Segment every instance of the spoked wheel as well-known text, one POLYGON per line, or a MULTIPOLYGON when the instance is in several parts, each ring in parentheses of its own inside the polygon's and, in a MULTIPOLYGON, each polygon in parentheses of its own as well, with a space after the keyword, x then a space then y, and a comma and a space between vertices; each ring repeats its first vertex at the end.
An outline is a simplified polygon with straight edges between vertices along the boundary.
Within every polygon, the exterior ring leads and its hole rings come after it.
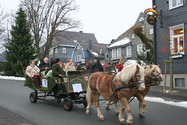
POLYGON ((73 102, 71 98, 67 97, 66 97, 63 102, 63 106, 66 111, 71 111, 73 107, 73 102))
POLYGON ((37 93, 36 92, 32 92, 30 95, 30 99, 31 103, 36 103, 37 101, 37 93))

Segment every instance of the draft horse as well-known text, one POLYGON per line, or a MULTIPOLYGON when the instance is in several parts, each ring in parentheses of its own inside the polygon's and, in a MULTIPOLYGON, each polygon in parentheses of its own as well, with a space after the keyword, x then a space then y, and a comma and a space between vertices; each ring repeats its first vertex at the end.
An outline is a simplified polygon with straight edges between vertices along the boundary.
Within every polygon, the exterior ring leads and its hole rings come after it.
MULTIPOLYGON (((160 83, 163 79, 162 73, 160 67, 159 69, 159 65, 146 65, 148 66, 144 66, 145 72, 144 71, 145 75, 145 82, 146 88, 144 90, 140 90, 136 89, 135 92, 136 93, 132 96, 135 96, 139 101, 139 116, 143 118, 145 113, 146 104, 146 100, 145 102, 144 98, 147 94, 149 91, 151 86, 154 86, 160 84, 160 83)), ((119 112, 119 110, 117 106, 117 102, 115 102, 115 110, 118 114, 119 112)), ((106 109, 109 109, 110 101, 107 101, 106 105, 106 109)))
POLYGON ((115 76, 112 76, 104 73, 98 72, 92 74, 89 79, 86 97, 87 101, 86 114, 90 114, 90 109, 93 103, 95 104, 97 110, 98 116, 100 120, 104 120, 104 117, 100 110, 99 105, 99 97, 100 95, 105 99, 109 101, 113 101, 115 102, 119 100, 121 104, 121 109, 119 113, 119 122, 125 124, 124 113, 125 108, 127 112, 127 118, 126 123, 130 125, 131 123, 132 125, 133 117, 132 119, 131 109, 128 103, 128 101, 134 94, 137 88, 141 90, 145 89, 144 76, 145 76, 143 67, 137 64, 133 64, 135 65, 131 65, 124 67, 122 71, 117 73, 115 76))

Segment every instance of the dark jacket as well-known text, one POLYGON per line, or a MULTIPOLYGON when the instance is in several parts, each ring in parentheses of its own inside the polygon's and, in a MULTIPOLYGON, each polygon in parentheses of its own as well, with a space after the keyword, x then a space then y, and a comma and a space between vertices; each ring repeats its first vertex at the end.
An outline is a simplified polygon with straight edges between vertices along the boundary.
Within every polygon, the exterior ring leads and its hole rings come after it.
POLYGON ((65 75, 65 71, 57 64, 53 64, 52 69, 52 73, 53 77, 59 77, 59 74, 64 75, 65 75))
POLYGON ((81 66, 77 66, 76 69, 77 70, 81 70, 81 66))
POLYGON ((97 63, 94 63, 92 67, 94 73, 95 72, 103 72, 103 67, 100 62, 95 62, 97 63))
POLYGON ((86 68, 87 72, 86 70, 87 73, 92 73, 93 72, 92 67, 92 65, 88 66, 88 64, 86 68))
POLYGON ((46 67, 49 67, 49 63, 47 63, 43 62, 39 64, 39 67, 40 71, 44 71, 46 67))
POLYGON ((115 72, 115 67, 112 65, 108 65, 106 68, 106 72, 110 74, 111 74, 114 69, 115 72))

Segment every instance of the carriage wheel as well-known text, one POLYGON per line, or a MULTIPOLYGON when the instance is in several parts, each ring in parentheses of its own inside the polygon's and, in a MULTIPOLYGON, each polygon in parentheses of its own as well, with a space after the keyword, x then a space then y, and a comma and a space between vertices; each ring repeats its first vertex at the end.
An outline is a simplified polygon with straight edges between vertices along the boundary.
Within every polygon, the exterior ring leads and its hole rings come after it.
POLYGON ((37 93, 36 92, 32 92, 30 95, 30 99, 31 103, 36 103, 37 101, 37 93))
POLYGON ((63 102, 63 106, 66 111, 71 111, 73 107, 73 102, 71 98, 67 97, 66 97, 63 102))

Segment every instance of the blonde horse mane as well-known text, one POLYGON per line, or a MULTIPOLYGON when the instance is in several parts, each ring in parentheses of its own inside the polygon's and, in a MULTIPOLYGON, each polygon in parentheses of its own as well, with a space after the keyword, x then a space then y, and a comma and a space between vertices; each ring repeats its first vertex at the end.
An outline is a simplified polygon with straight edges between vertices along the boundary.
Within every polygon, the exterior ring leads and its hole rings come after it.
POLYGON ((144 68, 138 64, 130 64, 132 65, 128 65, 123 68, 122 71, 117 73, 116 78, 122 82, 127 82, 128 81, 135 75, 136 71, 136 68, 138 65, 140 74, 143 78, 140 79, 143 79, 144 77, 144 68))

